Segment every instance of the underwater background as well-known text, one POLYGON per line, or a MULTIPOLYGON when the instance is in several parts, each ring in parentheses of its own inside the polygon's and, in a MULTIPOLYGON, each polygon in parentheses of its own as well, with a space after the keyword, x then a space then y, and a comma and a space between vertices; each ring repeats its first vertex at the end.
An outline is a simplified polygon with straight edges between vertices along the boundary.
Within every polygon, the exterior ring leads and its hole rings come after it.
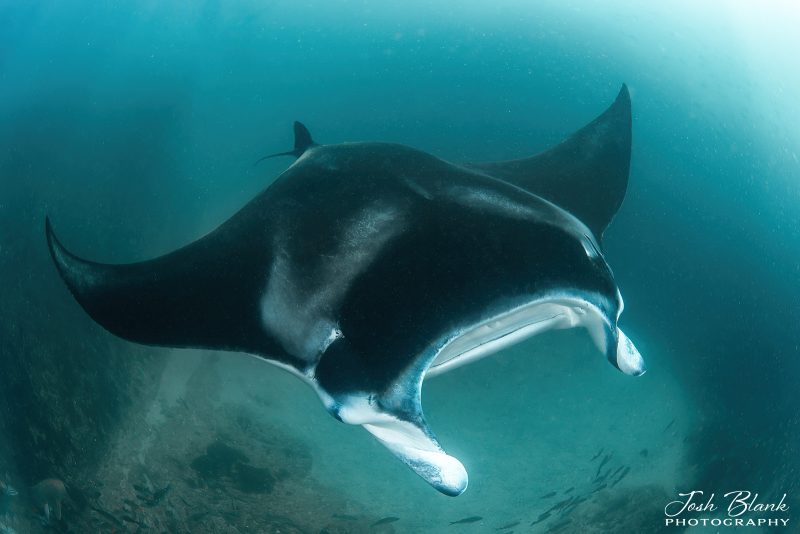
POLYGON ((221 2, 0 2, 0 482, 0 532, 486 532, 507 526, 503 532, 670 532, 684 529, 664 526, 664 506, 684 491, 753 491, 770 503, 787 494, 789 526, 772 530, 793 533, 800 518, 800 420, 796 398, 800 379, 800 76, 795 55, 800 48, 800 14, 792 2, 360 2, 221 2), (426 415, 442 443, 470 471, 470 488, 456 500, 436 493, 361 429, 341 424, 325 413, 314 392, 288 373, 247 355, 142 347, 116 339, 91 321, 62 285, 47 253, 43 218, 49 214, 62 240, 80 256, 108 262, 137 261, 165 253, 210 231, 273 181, 290 163, 277 158, 252 166, 260 156, 290 148, 292 120, 302 120, 320 143, 368 140, 404 143, 454 162, 519 158, 546 149, 590 121, 612 102, 623 81, 630 88, 633 110, 633 148, 628 196, 604 238, 605 254, 626 301, 621 325, 635 341, 650 370, 640 379, 627 378, 607 364, 583 331, 553 331, 424 383, 426 415), (608 455, 607 466, 628 473, 618 484, 592 493, 596 469, 608 455), (554 513, 529 526, 566 494, 588 497, 567 514, 554 513), (45 496, 41 480, 64 480, 67 495, 45 496), (44 517, 44 504, 63 503, 62 519, 44 517))

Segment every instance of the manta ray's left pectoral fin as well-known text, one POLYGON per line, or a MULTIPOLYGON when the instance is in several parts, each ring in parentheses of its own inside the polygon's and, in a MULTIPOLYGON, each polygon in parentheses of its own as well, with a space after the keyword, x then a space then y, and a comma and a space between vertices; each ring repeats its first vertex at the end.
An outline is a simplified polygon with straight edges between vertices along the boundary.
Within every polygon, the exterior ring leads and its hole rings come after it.
POLYGON ((462 463, 456 458, 447 454, 440 445, 425 421, 420 409, 411 414, 399 413, 380 407, 380 403, 365 402, 363 406, 350 406, 339 411, 338 415, 342 421, 351 424, 360 424, 399 459, 437 490, 448 496, 458 496, 466 490, 468 483, 468 474, 462 463))

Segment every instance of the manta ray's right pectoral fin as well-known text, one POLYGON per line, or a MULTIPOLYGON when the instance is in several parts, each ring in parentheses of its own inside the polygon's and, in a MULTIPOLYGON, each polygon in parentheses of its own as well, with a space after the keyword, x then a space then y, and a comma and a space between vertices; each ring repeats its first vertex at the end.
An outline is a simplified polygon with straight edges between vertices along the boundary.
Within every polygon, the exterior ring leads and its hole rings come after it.
POLYGON ((464 466, 458 459, 447 454, 440 445, 425 421, 420 409, 414 415, 396 413, 379 407, 381 403, 365 400, 343 406, 336 415, 344 422, 351 424, 360 424, 399 459, 438 491, 449 496, 458 496, 466 490, 468 483, 468 475, 464 466))

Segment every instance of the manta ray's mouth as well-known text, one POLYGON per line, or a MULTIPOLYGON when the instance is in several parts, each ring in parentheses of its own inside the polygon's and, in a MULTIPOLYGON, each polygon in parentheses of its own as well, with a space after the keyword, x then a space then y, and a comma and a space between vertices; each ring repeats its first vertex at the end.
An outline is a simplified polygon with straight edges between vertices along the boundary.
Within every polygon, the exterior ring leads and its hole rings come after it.
POLYGON ((548 330, 585 326, 597 343, 604 339, 603 330, 603 318, 598 309, 587 301, 579 298, 553 298, 544 300, 536 300, 505 313, 496 316, 465 329, 450 339, 439 352, 427 371, 426 376, 434 376, 474 361, 548 330))

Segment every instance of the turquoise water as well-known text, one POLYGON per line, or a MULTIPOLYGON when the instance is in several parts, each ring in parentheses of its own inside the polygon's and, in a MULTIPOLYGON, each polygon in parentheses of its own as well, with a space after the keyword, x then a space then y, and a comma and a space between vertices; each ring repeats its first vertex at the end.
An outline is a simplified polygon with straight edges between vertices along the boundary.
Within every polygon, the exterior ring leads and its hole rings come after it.
MULTIPOLYGON (((599 448, 614 453, 612 465, 632 468, 622 484, 593 495, 562 531, 658 532, 664 526, 664 506, 684 491, 726 492, 745 488, 776 501, 786 492, 792 521, 797 521, 800 430, 795 391, 800 377, 800 161, 800 78, 796 66, 798 10, 789 2, 755 5, 681 2, 663 6, 616 1, 599 6, 588 2, 467 2, 197 2, 189 3, 3 3, 0 7, 0 273, 7 288, 2 307, 3 430, 0 469, 21 490, 47 477, 113 480, 115 455, 146 464, 160 445, 158 432, 195 385, 198 369, 214 369, 216 385, 205 394, 211 406, 241 406, 258 425, 280 428, 309 451, 311 478, 341 499, 337 513, 361 518, 333 520, 328 529, 433 533, 443 528, 481 533, 520 520, 511 530, 545 532, 556 518, 528 527, 550 503, 542 494, 590 487, 599 448), (556 143, 606 109, 624 81, 630 88, 633 106, 633 152, 628 196, 604 238, 605 252, 627 304, 621 323, 648 362, 649 374, 636 380, 622 375, 605 363, 583 331, 554 331, 425 383, 425 412, 444 447, 464 462, 471 475, 469 491, 455 500, 437 494, 358 428, 344 426, 326 414, 312 391, 281 370, 246 356, 146 349, 159 372, 129 371, 149 378, 140 398, 97 389, 94 396, 121 408, 102 425, 103 444, 70 444, 70 429, 47 417, 73 401, 60 390, 75 376, 102 375, 120 368, 103 354, 130 350, 94 326, 64 290, 47 256, 41 222, 48 213, 70 249, 100 261, 130 262, 163 254, 212 230, 279 175, 289 163, 279 158, 252 165, 262 155, 290 148, 292 120, 303 120, 320 143, 369 140, 405 143, 451 161, 481 161, 525 157, 556 143), (33 379, 12 378, 13 370, 44 357, 38 345, 69 347, 62 364, 24 367, 33 379), (35 438, 23 413, 36 413, 63 441, 35 438), (140 423, 154 435, 141 445, 128 437, 140 423), (450 527, 448 523, 472 515, 482 520, 450 527), (41 382, 60 393, 42 396, 41 382), (30 450, 38 446, 53 452, 39 457, 30 450), (369 529, 384 516, 400 518, 369 529), (95 448, 96 454, 57 453, 95 448)), ((321 530, 315 484, 295 510, 294 523, 321 530)), ((92 513, 78 497, 56 528, 77 532, 92 513)), ((217 411, 192 410, 195 432, 213 433, 217 411)), ((23 533, 31 525, 21 507, 7 523, 23 533)), ((171 505, 181 514, 180 481, 172 481, 171 505)), ((201 517, 191 531, 227 531, 201 517)), ((267 528, 237 525, 232 516, 227 524, 244 532, 267 528)))

